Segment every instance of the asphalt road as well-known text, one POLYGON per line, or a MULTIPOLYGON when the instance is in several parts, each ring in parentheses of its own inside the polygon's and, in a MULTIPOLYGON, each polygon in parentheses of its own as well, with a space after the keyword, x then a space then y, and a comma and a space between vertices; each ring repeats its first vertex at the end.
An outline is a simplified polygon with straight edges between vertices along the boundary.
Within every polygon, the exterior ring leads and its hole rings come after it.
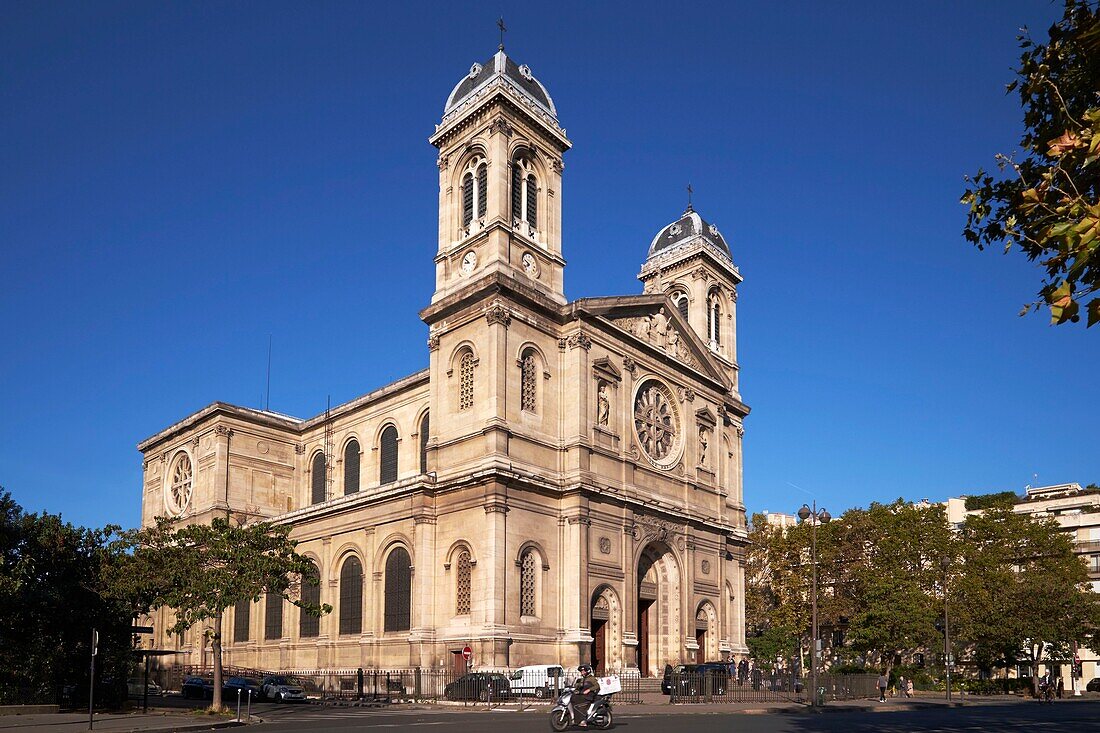
MULTIPOLYGON (((1025 703, 889 712, 792 713, 761 715, 717 713, 713 714, 649 713, 632 712, 627 705, 616 706, 616 731, 623 733, 665 733, 669 731, 711 733, 783 733, 788 731, 854 733, 911 733, 918 731, 949 733, 1005 732, 1036 733, 1081 733, 1100 732, 1100 701, 1074 701, 1044 705, 1025 703)), ((257 733, 307 730, 311 733, 323 733, 351 728, 421 730, 427 733, 521 733, 527 731, 550 731, 546 712, 472 712, 441 710, 410 711, 346 708, 326 708, 311 705, 264 708, 264 725, 253 728, 257 733)))

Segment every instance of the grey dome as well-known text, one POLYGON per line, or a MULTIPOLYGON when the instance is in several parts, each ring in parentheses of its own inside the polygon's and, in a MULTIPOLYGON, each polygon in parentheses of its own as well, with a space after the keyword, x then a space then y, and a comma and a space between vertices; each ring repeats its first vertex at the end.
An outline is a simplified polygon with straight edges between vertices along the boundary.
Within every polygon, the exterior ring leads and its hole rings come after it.
POLYGON ((501 50, 483 64, 473 64, 469 72, 453 89, 447 100, 444 111, 445 117, 482 89, 486 88, 495 82, 507 85, 536 104, 556 119, 556 109, 552 100, 546 89, 531 73, 530 69, 525 65, 518 65, 501 50))
POLYGON ((652 258, 676 247, 698 238, 709 244, 716 249, 728 259, 732 261, 731 251, 726 241, 716 226, 707 222, 689 205, 687 209, 680 218, 661 229, 653 239, 649 248, 647 259, 652 258))

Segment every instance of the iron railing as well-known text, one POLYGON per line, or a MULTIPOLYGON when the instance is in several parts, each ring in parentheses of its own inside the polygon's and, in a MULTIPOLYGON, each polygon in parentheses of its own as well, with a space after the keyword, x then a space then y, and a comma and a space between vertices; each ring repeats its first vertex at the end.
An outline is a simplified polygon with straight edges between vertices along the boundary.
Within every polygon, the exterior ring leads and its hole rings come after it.
MULTIPOLYGON (((740 677, 713 671, 704 674, 689 672, 672 673, 663 683, 663 691, 669 695, 671 703, 710 703, 791 702, 806 703, 810 701, 810 682, 794 675, 777 673, 765 674, 761 671, 755 671, 740 677)), ((877 696, 876 675, 844 675, 827 673, 818 675, 819 690, 822 701, 858 699, 877 696)))

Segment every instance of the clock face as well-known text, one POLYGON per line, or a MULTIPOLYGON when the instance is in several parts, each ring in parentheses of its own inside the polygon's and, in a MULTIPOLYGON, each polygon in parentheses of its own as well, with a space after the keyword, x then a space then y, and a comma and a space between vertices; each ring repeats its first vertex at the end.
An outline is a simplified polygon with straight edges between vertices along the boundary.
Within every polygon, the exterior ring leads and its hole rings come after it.
POLYGON ((538 271, 538 266, 534 256, 530 253, 525 253, 522 257, 522 264, 523 268, 528 275, 532 277, 537 277, 538 271))
POLYGON ((475 251, 468 251, 462 260, 461 270, 464 274, 468 274, 477 266, 477 257, 475 251))

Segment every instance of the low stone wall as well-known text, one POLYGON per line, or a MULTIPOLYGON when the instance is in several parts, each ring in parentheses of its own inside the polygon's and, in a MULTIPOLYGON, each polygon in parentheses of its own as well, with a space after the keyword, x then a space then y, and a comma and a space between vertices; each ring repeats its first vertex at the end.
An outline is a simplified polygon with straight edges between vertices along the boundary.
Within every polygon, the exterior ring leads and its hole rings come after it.
POLYGON ((44 714, 54 714, 59 712, 59 705, 10 705, 6 706, 0 706, 0 716, 17 715, 44 714))

